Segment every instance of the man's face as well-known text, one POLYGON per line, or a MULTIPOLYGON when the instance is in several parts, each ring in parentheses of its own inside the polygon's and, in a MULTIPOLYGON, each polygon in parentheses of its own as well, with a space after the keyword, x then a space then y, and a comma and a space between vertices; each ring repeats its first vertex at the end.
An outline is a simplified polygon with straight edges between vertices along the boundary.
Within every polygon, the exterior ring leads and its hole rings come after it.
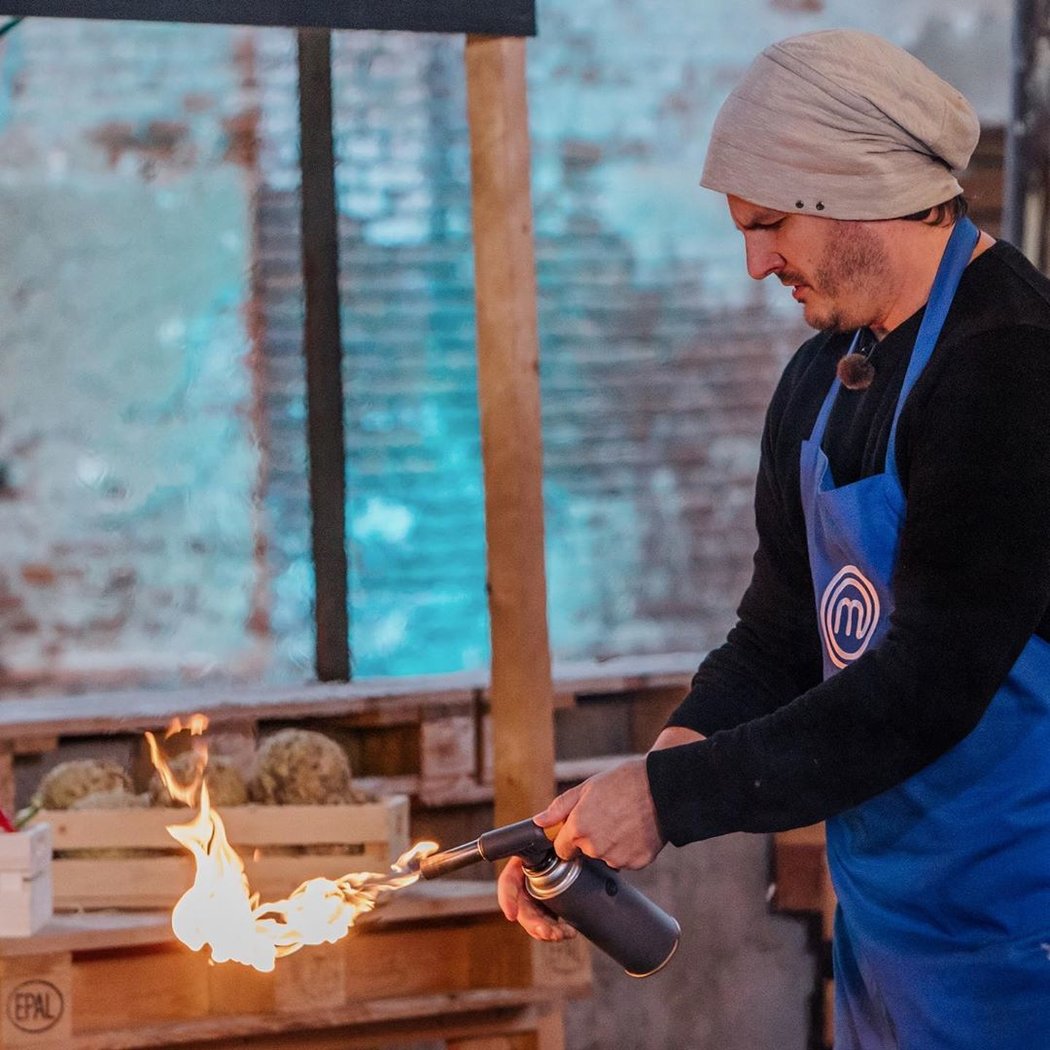
POLYGON ((772 274, 792 290, 793 299, 802 304, 805 323, 818 330, 848 331, 878 322, 880 306, 886 299, 890 277, 889 257, 884 243, 868 223, 830 219, 766 209, 731 195, 727 198, 734 223, 744 236, 748 274, 758 281, 772 274))

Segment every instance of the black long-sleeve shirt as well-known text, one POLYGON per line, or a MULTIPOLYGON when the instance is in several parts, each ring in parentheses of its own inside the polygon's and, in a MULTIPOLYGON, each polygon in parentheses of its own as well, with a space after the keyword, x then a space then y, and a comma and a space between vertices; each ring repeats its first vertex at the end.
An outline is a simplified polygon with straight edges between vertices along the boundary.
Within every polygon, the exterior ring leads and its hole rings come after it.
MULTIPOLYGON (((710 739, 649 754, 648 773, 662 831, 676 845, 734 831, 770 831, 805 825, 836 814, 893 787, 950 749, 976 726, 1004 678, 1033 633, 1050 641, 1050 283, 1010 245, 1000 241, 972 262, 964 273, 935 352, 907 399, 897 431, 897 462, 907 504, 892 584, 895 607, 883 641, 825 683, 799 486, 799 455, 851 336, 823 332, 803 344, 784 372, 767 413, 755 499, 758 542, 752 578, 727 641, 701 663, 690 692, 667 724, 695 729, 710 739)), ((840 391, 822 444, 838 486, 882 472, 893 414, 921 319, 922 310, 884 337, 871 356, 876 378, 866 391, 840 391)))

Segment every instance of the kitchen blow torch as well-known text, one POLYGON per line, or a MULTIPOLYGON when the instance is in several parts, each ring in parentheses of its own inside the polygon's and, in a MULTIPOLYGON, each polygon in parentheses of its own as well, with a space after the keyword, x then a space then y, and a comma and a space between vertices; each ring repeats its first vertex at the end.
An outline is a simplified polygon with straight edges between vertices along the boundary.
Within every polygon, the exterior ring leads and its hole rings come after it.
POLYGON ((428 856, 418 863, 421 878, 433 879, 483 860, 492 862, 514 856, 522 858, 527 893, 553 914, 563 919, 622 966, 629 976, 646 977, 663 968, 675 953, 681 936, 678 922, 621 877, 619 872, 597 859, 579 855, 568 861, 560 859, 551 845, 558 828, 542 828, 529 819, 487 831, 473 841, 428 856))

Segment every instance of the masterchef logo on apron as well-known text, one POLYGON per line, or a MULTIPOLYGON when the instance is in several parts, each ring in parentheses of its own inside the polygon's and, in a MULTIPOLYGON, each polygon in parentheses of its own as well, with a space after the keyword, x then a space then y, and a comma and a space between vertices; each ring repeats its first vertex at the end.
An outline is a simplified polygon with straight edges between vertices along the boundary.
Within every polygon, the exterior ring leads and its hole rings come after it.
POLYGON ((823 592, 819 610, 820 629, 829 658, 840 669, 861 656, 872 639, 879 620, 880 606, 878 595, 874 587, 855 565, 847 565, 837 572, 823 592))

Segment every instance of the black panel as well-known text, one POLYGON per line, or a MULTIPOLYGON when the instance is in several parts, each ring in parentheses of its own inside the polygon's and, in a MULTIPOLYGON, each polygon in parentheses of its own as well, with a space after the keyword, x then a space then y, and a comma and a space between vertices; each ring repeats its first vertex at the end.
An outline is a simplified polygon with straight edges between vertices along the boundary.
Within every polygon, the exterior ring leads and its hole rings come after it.
POLYGON ((307 424, 313 565, 315 578, 316 674, 320 681, 348 680, 350 676, 348 587, 345 510, 346 474, 339 282, 338 218, 334 172, 331 77, 331 33, 311 28, 299 31, 300 137, 302 182, 301 213, 305 315, 304 340, 307 387, 307 424))
POLYGON ((223 23, 254 25, 308 26, 355 29, 374 29, 526 36, 535 34, 535 0, 0 0, 3 14, 130 20, 223 23))

